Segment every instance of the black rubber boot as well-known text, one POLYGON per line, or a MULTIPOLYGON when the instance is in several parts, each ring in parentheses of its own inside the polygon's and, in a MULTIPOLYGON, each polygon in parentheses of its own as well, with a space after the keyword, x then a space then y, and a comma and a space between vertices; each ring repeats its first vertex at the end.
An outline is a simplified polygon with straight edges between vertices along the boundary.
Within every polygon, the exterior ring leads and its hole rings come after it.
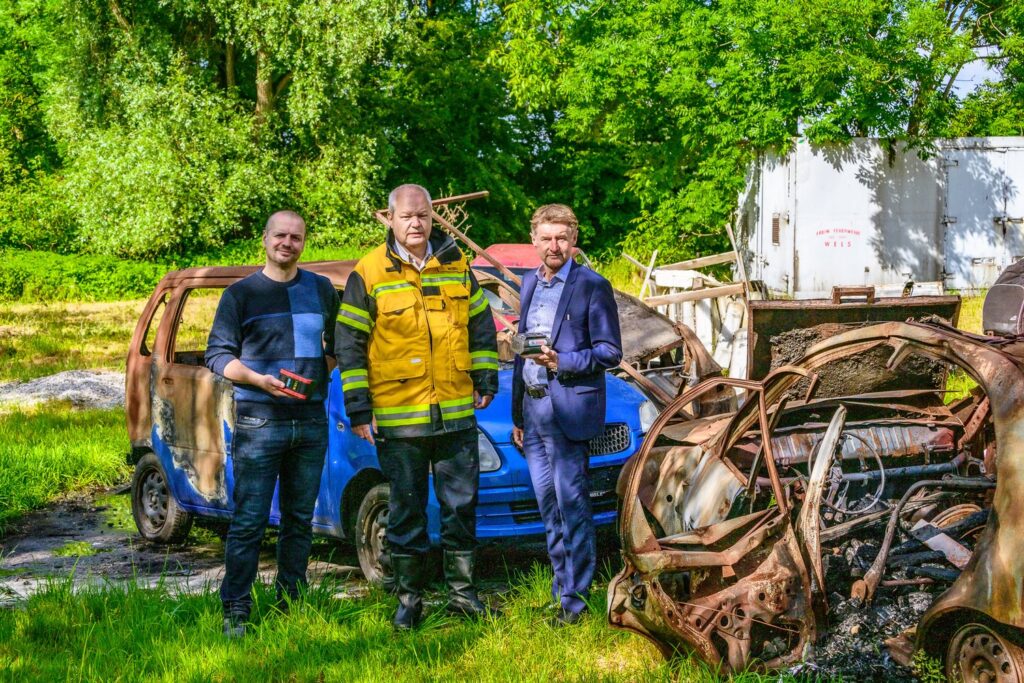
POLYGON ((480 601, 477 592, 473 579, 475 560, 474 551, 456 551, 444 550, 444 574, 448 589, 448 600, 447 611, 452 614, 467 616, 485 616, 489 614, 498 615, 495 611, 491 610, 480 601))
POLYGON ((394 572, 396 589, 399 605, 393 620, 393 626, 398 630, 409 630, 418 627, 422 618, 422 593, 425 576, 425 557, 421 555, 408 555, 392 553, 391 558, 394 572))

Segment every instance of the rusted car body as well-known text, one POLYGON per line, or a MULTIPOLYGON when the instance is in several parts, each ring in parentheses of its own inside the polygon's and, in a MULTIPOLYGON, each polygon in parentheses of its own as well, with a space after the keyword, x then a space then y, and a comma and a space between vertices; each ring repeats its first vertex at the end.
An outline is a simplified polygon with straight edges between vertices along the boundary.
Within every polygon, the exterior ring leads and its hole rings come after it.
POLYGON ((907 645, 893 653, 905 664, 915 647, 943 660, 951 681, 1017 681, 1024 674, 1022 592, 1024 577, 1024 495, 1024 459, 1024 342, 971 335, 936 321, 923 323, 893 322, 857 328, 817 342, 796 363, 775 368, 762 382, 714 378, 684 393, 661 413, 639 452, 620 477, 620 535, 625 566, 609 584, 609 623, 648 637, 667 657, 688 650, 729 672, 755 666, 774 669, 813 658, 816 639, 828 625, 828 593, 847 589, 864 602, 872 600, 881 586, 898 524, 935 519, 966 501, 991 510, 970 559, 951 586, 924 615, 907 645), (937 393, 905 390, 819 398, 817 376, 840 364, 857 367, 857 359, 882 355, 888 372, 897 373, 905 362, 959 365, 980 386, 970 396, 946 407, 937 393), (823 558, 831 545, 856 533, 878 533, 885 527, 877 557, 862 578, 845 586, 827 585, 823 558), (746 392, 740 409, 725 415, 699 418, 692 410, 695 400, 725 386, 746 392))

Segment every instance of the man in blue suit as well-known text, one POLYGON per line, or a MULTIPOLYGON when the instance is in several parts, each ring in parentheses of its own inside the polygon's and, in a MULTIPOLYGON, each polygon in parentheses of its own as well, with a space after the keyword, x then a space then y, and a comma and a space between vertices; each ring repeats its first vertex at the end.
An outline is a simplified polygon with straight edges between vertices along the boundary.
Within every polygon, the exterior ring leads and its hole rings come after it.
POLYGON ((513 440, 525 453, 544 525, 548 550, 554 572, 552 597, 559 602, 556 623, 573 624, 587 608, 586 600, 596 567, 596 541, 591 508, 588 472, 588 441, 604 432, 606 394, 605 371, 621 362, 622 348, 617 311, 610 283, 598 274, 571 260, 578 233, 578 221, 569 206, 553 204, 538 208, 531 219, 531 239, 543 264, 536 271, 527 273, 522 281, 519 333, 541 334, 549 339, 538 354, 515 358, 513 389, 513 440))

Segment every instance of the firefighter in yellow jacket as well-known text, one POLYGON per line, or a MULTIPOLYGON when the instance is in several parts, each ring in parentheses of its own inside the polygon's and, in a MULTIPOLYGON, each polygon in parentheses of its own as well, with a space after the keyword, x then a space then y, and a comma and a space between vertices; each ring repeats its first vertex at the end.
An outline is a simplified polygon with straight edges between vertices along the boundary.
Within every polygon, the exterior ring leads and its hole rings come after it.
POLYGON ((402 630, 416 627, 422 616, 421 594, 428 572, 424 558, 429 549, 426 512, 429 470, 433 467, 436 495, 441 507, 441 534, 450 613, 481 615, 488 611, 478 598, 473 577, 479 458, 475 410, 488 407, 497 389, 498 362, 495 329, 487 300, 452 237, 431 230, 431 200, 426 188, 403 184, 390 193, 388 204, 389 226, 386 242, 362 258, 350 276, 342 300, 336 343, 346 409, 355 434, 376 445, 380 465, 391 486, 387 535, 399 602, 393 625, 402 630))

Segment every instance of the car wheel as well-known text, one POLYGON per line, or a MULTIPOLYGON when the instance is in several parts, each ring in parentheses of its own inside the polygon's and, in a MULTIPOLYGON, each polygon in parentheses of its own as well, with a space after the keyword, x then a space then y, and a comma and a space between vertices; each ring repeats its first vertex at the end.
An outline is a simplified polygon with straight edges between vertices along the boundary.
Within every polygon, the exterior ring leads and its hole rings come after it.
POLYGON ((355 542, 359 563, 366 579, 373 583, 385 583, 389 573, 386 560, 387 544, 386 536, 390 488, 387 483, 380 483, 369 489, 361 501, 356 517, 355 542))
POLYGON ((968 623, 958 629, 951 640, 946 654, 945 671, 947 679, 952 683, 1014 683, 1024 680, 1024 650, 1002 637, 984 624, 976 623, 968 623))
POLYGON ((132 514, 137 527, 143 538, 149 541, 159 543, 178 543, 184 541, 192 527, 193 517, 179 506, 169 488, 165 471, 156 455, 152 451, 141 458, 135 466, 131 488, 132 514))

